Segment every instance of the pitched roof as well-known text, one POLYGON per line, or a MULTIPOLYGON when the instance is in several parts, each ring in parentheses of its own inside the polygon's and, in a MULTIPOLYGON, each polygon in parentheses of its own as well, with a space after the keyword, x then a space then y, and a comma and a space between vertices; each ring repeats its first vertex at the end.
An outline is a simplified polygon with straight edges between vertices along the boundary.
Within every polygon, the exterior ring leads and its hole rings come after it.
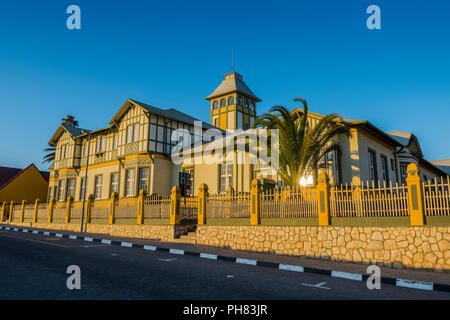
MULTIPOLYGON (((369 120, 355 119, 342 118, 337 121, 348 126, 358 126, 375 135, 390 145, 397 147, 401 146, 398 141, 368 121, 369 120)), ((297 115, 298 113, 302 113, 305 111, 301 108, 297 107, 291 111, 291 114, 297 115)), ((320 114, 312 112, 308 110, 308 115, 312 115, 316 118, 322 118, 325 116, 320 114)))
POLYGON ((50 145, 55 145, 57 141, 63 132, 63 130, 67 131, 72 137, 77 137, 82 135, 86 132, 90 132, 90 130, 79 128, 80 127, 71 126, 65 123, 61 123, 58 127, 57 129, 48 143, 50 145))
MULTIPOLYGON (((126 101, 116 114, 114 116, 110 122, 110 124, 114 123, 114 122, 122 117, 125 113, 129 104, 127 103, 129 102, 140 107, 144 109, 150 113, 171 119, 181 122, 189 124, 194 125, 194 121, 201 121, 200 120, 182 112, 174 108, 163 109, 153 106, 131 99, 127 99, 126 101)), ((202 124, 204 129, 216 128, 208 123, 202 121, 202 124)))
POLYGON ((398 131, 389 131, 391 132, 386 132, 390 135, 401 144, 406 147, 409 144, 412 134, 408 132, 398 131))
POLYGON ((82 135, 86 132, 89 132, 90 130, 79 128, 80 127, 71 126, 65 123, 60 124, 74 137, 76 137, 82 135))
POLYGON ((209 100, 214 98, 220 96, 234 92, 237 92, 242 94, 257 101, 257 102, 261 101, 248 87, 242 79, 242 75, 235 72, 225 75, 225 80, 223 80, 221 84, 207 97, 205 99, 209 100))
POLYGON ((0 188, 9 181, 16 176, 22 171, 22 169, 7 167, 0 167, 0 188))
POLYGON ((448 175, 450 175, 450 159, 440 159, 442 160, 437 160, 429 161, 436 167, 437 167, 443 171, 448 175))
POLYGON ((417 137, 412 133, 408 132, 398 131, 392 131, 390 132, 386 132, 390 135, 396 140, 404 147, 407 147, 409 152, 415 156, 422 158, 424 157, 420 144, 417 137))
POLYGON ((32 163, 27 167, 23 169, 14 168, 8 167, 0 167, 0 189, 4 188, 7 185, 11 182, 17 177, 24 172, 30 168, 33 167, 39 172, 44 179, 48 182, 50 173, 47 171, 39 171, 36 166, 32 163))

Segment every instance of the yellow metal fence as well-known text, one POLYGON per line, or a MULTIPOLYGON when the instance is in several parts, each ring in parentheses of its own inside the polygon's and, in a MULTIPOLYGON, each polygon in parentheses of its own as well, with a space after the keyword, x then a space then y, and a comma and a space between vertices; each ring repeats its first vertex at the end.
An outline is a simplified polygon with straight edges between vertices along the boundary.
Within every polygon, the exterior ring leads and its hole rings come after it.
POLYGON ((386 184, 375 186, 375 184, 367 184, 336 186, 331 188, 330 195, 330 213, 332 217, 400 217, 409 215, 407 191, 407 187, 396 184, 387 186, 386 184))
POLYGON ((450 178, 448 175, 447 177, 443 177, 422 183, 424 201, 425 213, 426 216, 450 216, 450 178))
MULTIPOLYGON (((317 187, 278 188, 262 191, 259 183, 252 183, 251 193, 234 193, 232 189, 223 194, 209 195, 206 191, 201 197, 181 197, 178 190, 168 198, 156 195, 146 196, 141 192, 140 196, 120 199, 95 200, 91 197, 86 201, 84 211, 85 219, 89 213, 90 221, 107 220, 112 224, 117 219, 128 219, 134 223, 142 223, 146 220, 170 218, 174 203, 178 204, 179 218, 170 223, 178 223, 184 219, 198 219, 199 203, 203 203, 207 206, 201 206, 202 217, 208 219, 217 219, 250 218, 254 225, 260 223, 259 219, 281 219, 318 218, 319 224, 327 226, 332 218, 372 218, 409 217, 412 225, 421 225, 427 222, 423 217, 450 217, 450 176, 430 181, 421 181, 414 166, 408 170, 407 185, 365 183, 353 185, 329 186, 326 177, 322 176, 317 187)), ((82 202, 74 202, 70 199, 66 202, 39 203, 35 204, 29 203, 19 204, 3 202, 2 207, 2 221, 6 221, 11 214, 11 221, 19 221, 23 216, 23 221, 28 222, 35 220, 39 222, 46 221, 52 217, 54 222, 80 220, 83 210, 82 202)))

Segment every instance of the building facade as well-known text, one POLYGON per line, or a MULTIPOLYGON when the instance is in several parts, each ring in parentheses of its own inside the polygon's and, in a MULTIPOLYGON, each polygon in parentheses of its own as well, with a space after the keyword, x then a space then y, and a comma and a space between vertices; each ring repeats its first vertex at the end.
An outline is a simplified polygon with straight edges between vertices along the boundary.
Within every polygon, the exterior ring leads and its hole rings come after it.
MULTIPOLYGON (((257 116, 256 104, 261 101, 246 85, 241 74, 234 72, 225 75, 225 80, 206 98, 210 103, 210 124, 202 122, 199 130, 195 130, 195 122, 199 120, 175 109, 162 109, 129 99, 121 106, 105 128, 91 131, 63 124, 58 127, 48 144, 57 148, 55 160, 51 167, 48 197, 64 202, 69 195, 78 201, 91 194, 97 199, 109 199, 114 192, 119 198, 134 197, 143 189, 149 194, 168 196, 172 187, 181 184, 189 186, 190 194, 196 194, 200 184, 207 183, 211 194, 224 193, 230 187, 236 192, 249 192, 252 179, 260 178, 266 186, 280 185, 280 179, 270 167, 258 164, 250 164, 248 150, 224 150, 221 161, 213 163, 201 163, 197 160, 212 142, 204 137, 213 130, 222 134, 235 134, 236 130, 246 130, 252 127, 257 116), (172 149, 181 143, 185 147, 183 163, 174 163, 171 157, 172 149), (189 174, 180 176, 181 171, 189 174), (238 159, 244 159, 240 164, 238 159)), ((340 147, 331 152, 319 163, 318 172, 327 172, 333 185, 358 184, 403 184, 406 176, 406 166, 412 162, 418 164, 422 178, 432 178, 446 174, 441 169, 424 159, 417 138, 411 134, 399 132, 386 133, 366 120, 342 119, 339 124, 349 127, 350 137, 343 135, 335 137, 332 142, 340 147)), ((312 126, 324 116, 310 111, 308 120, 312 126)), ((298 184, 307 185, 312 183, 311 177, 304 177, 298 184)), ((300 115, 304 110, 296 108, 291 112, 294 117, 300 115)))

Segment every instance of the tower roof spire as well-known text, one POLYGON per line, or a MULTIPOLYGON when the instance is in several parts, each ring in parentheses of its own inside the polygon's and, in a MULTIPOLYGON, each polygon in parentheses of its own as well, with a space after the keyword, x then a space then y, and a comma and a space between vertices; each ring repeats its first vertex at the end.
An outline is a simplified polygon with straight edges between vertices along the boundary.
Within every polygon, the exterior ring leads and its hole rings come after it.
POLYGON ((209 100, 221 96, 235 92, 237 92, 247 97, 256 101, 257 102, 261 101, 248 87, 243 80, 242 75, 238 73, 233 70, 232 72, 225 75, 225 80, 223 80, 221 84, 205 99, 209 100))
POLYGON ((232 48, 232 72, 234 72, 234 48, 232 48))

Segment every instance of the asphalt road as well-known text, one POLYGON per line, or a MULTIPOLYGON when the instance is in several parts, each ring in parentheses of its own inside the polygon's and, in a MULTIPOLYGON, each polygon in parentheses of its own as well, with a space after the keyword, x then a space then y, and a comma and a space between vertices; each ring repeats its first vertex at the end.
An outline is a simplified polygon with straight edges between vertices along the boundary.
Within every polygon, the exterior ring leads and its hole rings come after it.
POLYGON ((450 299, 450 293, 403 288, 383 283, 380 290, 368 290, 364 282, 342 279, 319 275, 293 272, 255 266, 237 264, 224 261, 218 261, 189 256, 178 256, 164 252, 122 247, 49 236, 9 231, 0 231, 0 299, 226 299, 275 299, 388 299, 450 299), (68 290, 66 283, 69 276, 66 272, 68 265, 78 265, 81 270, 81 289, 68 290))

